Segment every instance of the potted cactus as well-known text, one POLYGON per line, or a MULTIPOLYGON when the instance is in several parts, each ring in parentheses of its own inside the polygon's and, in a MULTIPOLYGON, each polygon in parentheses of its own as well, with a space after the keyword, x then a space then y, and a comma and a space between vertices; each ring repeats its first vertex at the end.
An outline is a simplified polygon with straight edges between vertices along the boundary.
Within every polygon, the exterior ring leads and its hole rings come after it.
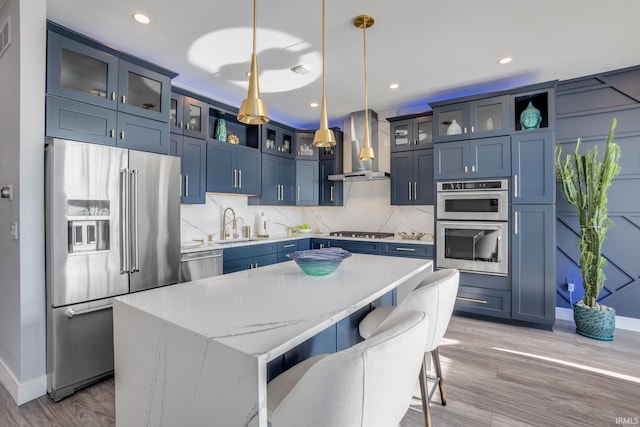
POLYGON ((614 140, 614 132, 617 122, 614 117, 606 140, 603 159, 598 159, 598 146, 580 155, 580 138, 578 139, 574 154, 568 154, 564 159, 561 147, 556 145, 556 174, 559 179, 563 193, 568 202, 576 208, 578 214, 580 226, 579 246, 580 250, 580 268, 584 293, 584 298, 574 304, 574 319, 576 323, 576 332, 587 337, 603 340, 612 340, 615 327, 615 310, 598 303, 598 296, 603 288, 605 279, 604 270, 607 261, 601 253, 607 230, 614 224, 608 217, 607 203, 607 191, 615 177, 619 172, 620 147, 614 140))

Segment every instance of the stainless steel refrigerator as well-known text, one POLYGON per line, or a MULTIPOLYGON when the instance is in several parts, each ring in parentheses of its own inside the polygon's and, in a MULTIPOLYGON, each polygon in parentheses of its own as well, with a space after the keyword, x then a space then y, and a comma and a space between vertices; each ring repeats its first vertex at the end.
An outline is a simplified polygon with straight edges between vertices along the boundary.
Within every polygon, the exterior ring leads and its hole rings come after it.
POLYGON ((47 360, 48 392, 54 400, 62 399, 79 389, 113 373, 113 354, 112 297, 179 282, 180 242, 180 160, 175 157, 86 143, 54 139, 46 148, 46 271, 47 293, 47 360))

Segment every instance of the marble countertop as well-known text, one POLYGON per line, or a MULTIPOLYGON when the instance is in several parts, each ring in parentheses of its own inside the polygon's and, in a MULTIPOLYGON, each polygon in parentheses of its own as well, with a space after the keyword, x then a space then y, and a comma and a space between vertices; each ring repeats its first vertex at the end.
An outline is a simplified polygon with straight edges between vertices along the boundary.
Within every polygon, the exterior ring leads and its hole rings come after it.
POLYGON ((333 274, 317 277, 305 275, 293 261, 175 285, 117 297, 116 303, 124 303, 136 309, 169 322, 192 332, 268 362, 402 284, 407 283, 417 285, 418 281, 432 270, 432 260, 353 254, 333 274))
POLYGON ((310 238, 314 238, 338 240, 365 241, 373 241, 387 243, 400 243, 407 244, 430 245, 434 244, 433 240, 421 239, 423 240, 413 240, 403 239, 397 236, 392 238, 380 238, 376 239, 332 236, 326 234, 306 233, 293 236, 276 236, 265 238, 259 238, 255 237, 248 239, 232 239, 224 241, 201 242, 197 240, 181 242, 181 253, 187 253, 207 250, 228 248, 283 241, 310 238))

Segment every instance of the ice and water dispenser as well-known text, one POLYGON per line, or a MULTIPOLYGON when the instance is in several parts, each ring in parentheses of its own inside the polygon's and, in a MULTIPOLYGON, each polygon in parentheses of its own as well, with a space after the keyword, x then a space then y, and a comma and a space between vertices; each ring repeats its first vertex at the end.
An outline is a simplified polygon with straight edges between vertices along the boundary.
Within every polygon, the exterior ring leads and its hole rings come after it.
POLYGON ((93 252, 108 251, 110 242, 109 233, 110 229, 109 224, 110 208, 109 201, 105 200, 67 200, 67 207, 68 233, 68 253, 73 254, 85 254, 93 252))

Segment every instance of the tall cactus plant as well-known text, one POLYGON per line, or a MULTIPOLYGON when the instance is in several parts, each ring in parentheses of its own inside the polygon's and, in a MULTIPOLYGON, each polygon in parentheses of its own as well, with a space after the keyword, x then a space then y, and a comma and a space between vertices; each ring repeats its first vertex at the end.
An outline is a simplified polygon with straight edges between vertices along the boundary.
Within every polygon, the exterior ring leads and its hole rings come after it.
POLYGON ((583 301, 585 305, 595 308, 597 304, 597 298, 603 287, 605 279, 604 270, 606 260, 601 252, 607 231, 613 223, 608 217, 607 202, 607 191, 615 177, 620 171, 619 161, 620 157, 620 147, 614 140, 614 131, 618 121, 613 118, 605 145, 604 156, 600 162, 598 158, 598 146, 586 151, 583 155, 579 153, 581 142, 579 138, 573 155, 568 155, 562 160, 562 148, 558 144, 555 149, 556 159, 556 174, 560 181, 563 193, 569 203, 576 207, 578 213, 581 230, 579 239, 580 249, 580 268, 583 281, 584 295, 583 301))

